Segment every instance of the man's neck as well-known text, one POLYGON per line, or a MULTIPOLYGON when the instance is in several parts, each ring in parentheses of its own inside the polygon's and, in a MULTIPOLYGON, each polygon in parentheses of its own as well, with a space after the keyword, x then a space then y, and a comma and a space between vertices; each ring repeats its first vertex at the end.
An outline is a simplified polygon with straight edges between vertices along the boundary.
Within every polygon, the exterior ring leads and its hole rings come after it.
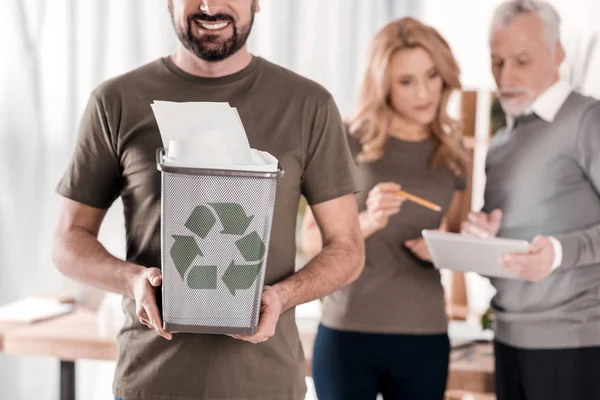
POLYGON ((181 44, 175 54, 171 55, 171 59, 175 65, 188 73, 197 76, 211 78, 226 76, 238 72, 248 66, 252 60, 252 56, 248 51, 246 45, 236 53, 224 60, 216 62, 208 62, 200 59, 181 44))

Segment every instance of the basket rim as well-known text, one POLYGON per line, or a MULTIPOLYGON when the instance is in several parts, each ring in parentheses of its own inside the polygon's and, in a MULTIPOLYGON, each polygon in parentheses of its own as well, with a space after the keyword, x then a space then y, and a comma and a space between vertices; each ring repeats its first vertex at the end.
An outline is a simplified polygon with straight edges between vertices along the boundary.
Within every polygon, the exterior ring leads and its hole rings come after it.
POLYGON ((250 171, 204 168, 192 167, 172 166, 164 164, 163 159, 165 152, 165 147, 159 147, 156 152, 156 157, 157 169, 162 172, 180 174, 206 176, 219 176, 242 177, 269 179, 278 179, 284 176, 284 171, 279 164, 278 166, 278 171, 272 172, 250 171))

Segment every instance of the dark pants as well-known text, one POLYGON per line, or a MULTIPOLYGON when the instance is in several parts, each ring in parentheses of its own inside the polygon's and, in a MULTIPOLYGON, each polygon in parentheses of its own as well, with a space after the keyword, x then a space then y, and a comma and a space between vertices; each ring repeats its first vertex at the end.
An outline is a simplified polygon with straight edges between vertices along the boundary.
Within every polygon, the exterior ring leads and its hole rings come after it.
POLYGON ((498 400, 587 400, 600 399, 600 347, 573 349, 529 350, 516 348, 496 341, 494 346, 495 352, 496 374, 496 391, 498 400))
POLYGON ((380 392, 386 400, 443 400, 447 379, 449 355, 449 341, 447 335, 402 335, 370 334, 339 331, 320 326, 314 345, 312 372, 318 400, 374 400, 380 392))

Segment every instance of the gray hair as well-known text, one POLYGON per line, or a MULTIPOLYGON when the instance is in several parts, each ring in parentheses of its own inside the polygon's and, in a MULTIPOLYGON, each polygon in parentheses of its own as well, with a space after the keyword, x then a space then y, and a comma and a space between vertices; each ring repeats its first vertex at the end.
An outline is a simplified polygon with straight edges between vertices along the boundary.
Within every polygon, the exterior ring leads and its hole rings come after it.
POLYGON ((546 35, 547 42, 550 49, 554 50, 555 46, 560 42, 560 31, 561 19, 555 8, 549 2, 542 0, 508 0, 497 7, 493 15, 492 21, 492 25, 490 33, 490 40, 496 27, 501 26, 505 26, 509 24, 519 15, 527 13, 533 13, 542 21, 546 35))

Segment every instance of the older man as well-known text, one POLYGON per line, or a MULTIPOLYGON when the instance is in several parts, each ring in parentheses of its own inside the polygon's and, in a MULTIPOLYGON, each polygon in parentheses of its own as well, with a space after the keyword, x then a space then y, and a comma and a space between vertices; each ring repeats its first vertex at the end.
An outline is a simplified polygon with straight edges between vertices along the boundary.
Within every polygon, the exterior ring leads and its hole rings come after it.
POLYGON ((492 69, 498 88, 499 99, 507 115, 507 127, 495 136, 490 147, 486 165, 487 179, 483 212, 471 214, 462 231, 471 234, 525 239, 531 242, 529 254, 507 254, 500 262, 521 280, 492 279, 497 292, 492 302, 496 318, 495 339, 497 393, 499 400, 583 400, 600 399, 600 256, 600 102, 573 92, 567 83, 559 78, 559 67, 565 57, 559 35, 560 17, 550 4, 535 0, 511 0, 500 5, 495 13, 490 37, 492 69))

